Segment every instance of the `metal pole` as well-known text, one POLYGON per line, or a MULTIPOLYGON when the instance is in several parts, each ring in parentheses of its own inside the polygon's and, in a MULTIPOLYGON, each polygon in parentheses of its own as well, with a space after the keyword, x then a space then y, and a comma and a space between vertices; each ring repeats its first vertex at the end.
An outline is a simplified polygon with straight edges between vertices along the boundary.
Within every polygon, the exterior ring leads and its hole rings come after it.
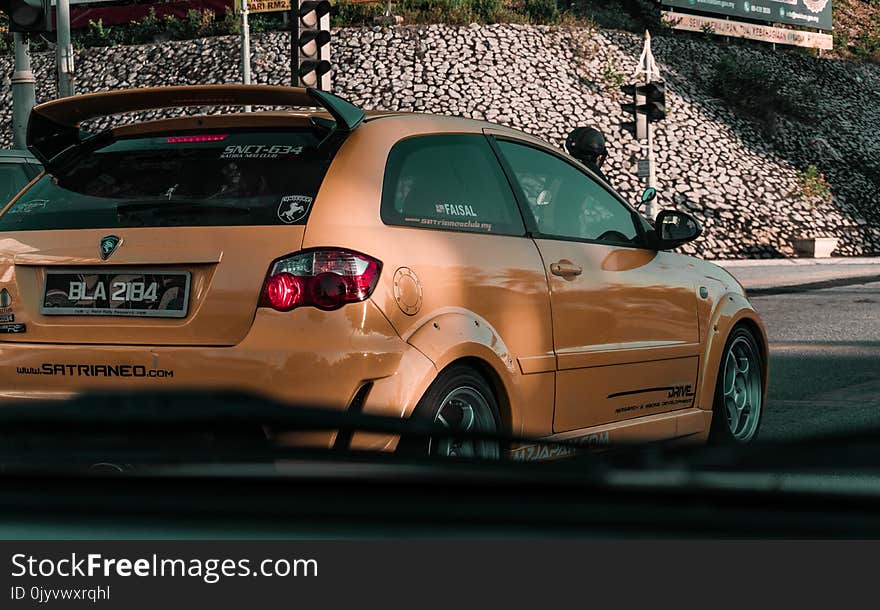
MULTIPOLYGON (((248 0, 241 0, 241 50, 242 72, 243 84, 247 85, 251 85, 251 70, 250 47, 249 15, 248 0)), ((249 105, 244 107, 245 112, 251 112, 252 107, 249 105)))
MULTIPOLYGON (((650 33, 645 31, 645 45, 640 63, 640 73, 644 75, 644 84, 648 85, 654 78, 660 77, 651 48, 651 40, 650 33)), ((648 170, 647 187, 656 188, 656 165, 653 146, 652 126, 646 115, 640 115, 644 122, 644 130, 647 152, 648 170)), ((655 220, 658 209, 659 192, 656 197, 648 203, 645 213, 650 220, 655 220)), ((646 98, 642 96, 640 104, 646 103, 646 98)))
POLYGON ((26 149, 26 139, 27 125, 30 113, 35 104, 35 78, 31 69, 29 51, 29 43, 25 35, 21 33, 14 33, 14 70, 11 81, 12 85, 13 109, 13 125, 14 149, 26 149))
POLYGON ((299 33, 299 16, 298 12, 299 6, 299 0, 290 0, 291 7, 289 14, 290 46, 290 58, 291 86, 296 87, 300 85, 298 72, 299 66, 299 49, 298 45, 299 33))
POLYGON ((71 40, 70 21, 69 0, 56 0, 56 22, 57 38, 56 59, 58 75, 58 97, 67 97, 75 95, 74 72, 74 58, 71 40))
MULTIPOLYGON (((653 148, 652 127, 649 121, 647 125, 647 155, 649 170, 647 182, 647 187, 652 187, 656 189, 656 167, 653 148)), ((658 208, 657 201, 659 197, 659 192, 656 197, 647 204, 646 214, 650 220, 654 220, 658 212, 658 208)))

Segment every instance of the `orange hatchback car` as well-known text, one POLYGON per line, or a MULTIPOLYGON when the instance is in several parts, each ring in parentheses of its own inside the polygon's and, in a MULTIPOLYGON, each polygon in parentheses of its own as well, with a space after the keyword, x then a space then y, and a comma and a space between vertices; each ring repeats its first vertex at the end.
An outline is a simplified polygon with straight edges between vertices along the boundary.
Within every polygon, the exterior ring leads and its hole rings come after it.
MULTIPOLYGON (((36 106, 29 121, 28 146, 46 168, 0 215, 0 398, 7 400, 62 398, 89 390, 225 388, 258 392, 289 402, 426 420, 466 430, 575 441, 591 446, 655 439, 750 441, 758 432, 767 384, 767 341, 761 322, 735 278, 708 262, 667 251, 700 235, 699 222, 683 212, 661 211, 654 226, 585 166, 550 145, 520 131, 480 121, 420 114, 367 113, 340 98, 314 89, 255 86, 206 86, 129 90, 77 96, 36 106), (81 123, 110 115, 161 108, 239 105, 292 108, 245 113, 182 116, 86 132, 81 123)), ((494 443, 445 441, 426 447, 431 453, 493 456, 501 450, 494 443)), ((397 439, 355 433, 351 447, 394 450, 397 439)), ((546 449, 520 444, 509 449, 516 459, 548 458, 546 449)))

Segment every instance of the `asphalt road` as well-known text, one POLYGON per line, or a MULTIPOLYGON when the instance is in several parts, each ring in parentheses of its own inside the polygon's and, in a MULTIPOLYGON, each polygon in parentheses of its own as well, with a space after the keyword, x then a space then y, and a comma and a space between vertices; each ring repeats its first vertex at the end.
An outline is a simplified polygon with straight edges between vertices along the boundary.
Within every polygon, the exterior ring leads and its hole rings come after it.
POLYGON ((880 281, 784 294, 753 296, 751 300, 765 322, 770 342, 770 384, 764 419, 759 436, 762 440, 780 440, 822 436, 831 433, 847 433, 872 427, 880 431, 880 281))

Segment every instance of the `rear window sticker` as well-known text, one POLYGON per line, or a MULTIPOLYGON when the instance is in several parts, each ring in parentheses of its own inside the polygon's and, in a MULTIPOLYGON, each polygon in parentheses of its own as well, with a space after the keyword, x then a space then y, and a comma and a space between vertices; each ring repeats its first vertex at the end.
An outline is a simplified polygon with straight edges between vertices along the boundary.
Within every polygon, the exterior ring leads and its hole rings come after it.
POLYGON ((27 202, 20 202, 10 208, 7 212, 9 214, 23 214, 30 213, 43 208, 49 203, 49 200, 43 199, 35 199, 27 202))
POLYGON ((220 156, 221 159, 257 158, 273 159, 281 156, 298 155, 302 153, 304 147, 300 145, 295 146, 291 145, 281 145, 255 144, 253 145, 234 145, 226 146, 220 156))
POLYGON ((435 206, 436 213, 452 216, 465 216, 475 218, 479 217, 471 205, 463 204, 438 203, 435 206))
POLYGON ((307 213, 314 198, 302 195, 288 195, 283 197, 278 208, 278 216, 281 221, 286 224, 292 224, 302 219, 307 213))
POLYGON ((491 233, 494 229, 493 224, 484 222, 473 221, 469 220, 465 221, 459 221, 421 217, 404 217, 403 222, 409 224, 443 228, 444 229, 455 230, 457 229, 479 231, 491 233))

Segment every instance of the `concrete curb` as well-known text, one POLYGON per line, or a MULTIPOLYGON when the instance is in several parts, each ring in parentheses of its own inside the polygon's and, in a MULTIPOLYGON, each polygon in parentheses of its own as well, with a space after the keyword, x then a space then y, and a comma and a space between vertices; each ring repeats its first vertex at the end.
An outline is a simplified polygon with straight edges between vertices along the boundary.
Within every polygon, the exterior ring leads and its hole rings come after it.
POLYGON ((768 259, 733 259, 707 260, 712 263, 726 268, 737 267, 793 266, 832 265, 880 265, 880 257, 833 257, 829 258, 790 258, 768 259))

